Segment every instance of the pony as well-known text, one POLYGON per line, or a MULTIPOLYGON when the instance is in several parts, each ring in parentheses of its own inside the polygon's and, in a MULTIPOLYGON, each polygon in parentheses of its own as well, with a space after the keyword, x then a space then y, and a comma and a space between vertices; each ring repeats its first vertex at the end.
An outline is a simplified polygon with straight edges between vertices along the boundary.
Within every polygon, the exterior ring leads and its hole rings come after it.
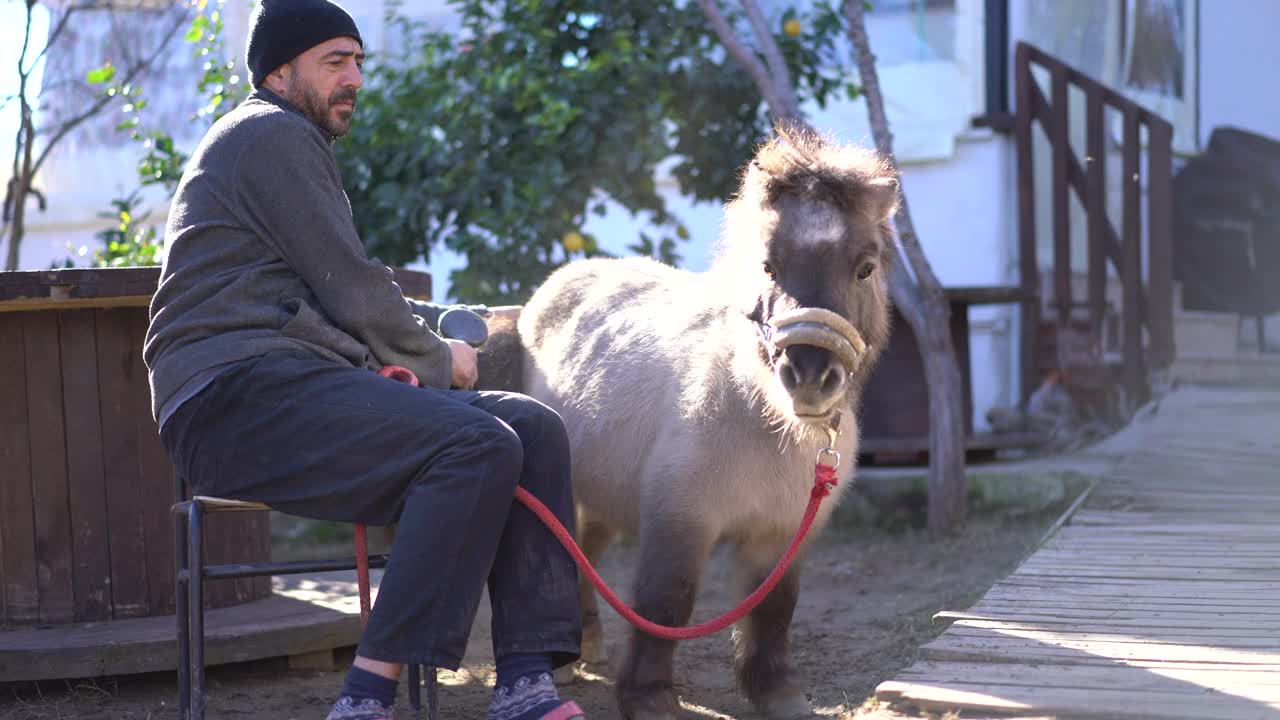
MULTIPOLYGON (((887 270, 898 250, 887 223, 899 204, 899 183, 891 165, 873 151, 833 141, 810 130, 778 126, 740 173, 740 187, 726 206, 717 256, 707 272, 682 271, 646 258, 593 258, 571 262, 552 273, 525 304, 516 324, 523 353, 520 389, 561 413, 570 437, 578 541, 593 564, 620 533, 636 537, 640 549, 632 599, 637 612, 658 624, 681 625, 688 623, 704 563, 718 543, 734 544, 736 576, 743 596, 763 580, 792 541, 808 502, 820 453, 845 459, 837 468, 838 485, 817 516, 810 539, 820 531, 852 479, 858 443, 857 409, 862 388, 890 334, 887 270)), ((789 669, 789 629, 799 593, 802 553, 771 594, 732 630, 737 687, 768 718, 792 720, 814 716, 803 687, 789 669)), ((631 631, 615 688, 622 716, 639 720, 673 719, 679 709, 672 678, 676 643, 631 631)), ((583 578, 583 661, 597 663, 607 660, 596 594, 583 578)))

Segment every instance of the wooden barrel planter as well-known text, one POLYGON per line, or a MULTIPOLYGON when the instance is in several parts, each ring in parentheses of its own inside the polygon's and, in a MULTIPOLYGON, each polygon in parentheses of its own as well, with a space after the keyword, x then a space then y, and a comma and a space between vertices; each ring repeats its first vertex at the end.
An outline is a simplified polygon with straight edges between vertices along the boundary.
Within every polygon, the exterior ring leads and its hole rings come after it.
MULTIPOLYGON (((0 628, 43 627, 174 614, 173 469, 161 445, 151 413, 148 380, 141 353, 148 318, 147 307, 158 283, 159 268, 0 272, 0 628)), ((248 562, 270 559, 270 528, 267 513, 223 513, 208 518, 206 545, 211 562, 248 562)), ((269 578, 206 582, 206 607, 215 608, 245 603, 271 594, 269 578)), ((406 293, 430 296, 428 276, 403 271, 396 276, 406 293)))
MULTIPOLYGON (((147 374, 142 359, 142 345, 148 321, 147 307, 158 281, 158 268, 0 273, 0 474, 0 576, 4 627, 47 626, 172 614, 174 610, 173 522, 169 510, 174 498, 174 476, 151 415, 147 374)), ((269 524, 264 512, 214 518, 209 524, 209 555, 219 561, 253 561, 269 557, 269 524)), ((206 603, 219 608, 269 595, 270 584, 264 579, 209 582, 206 603)))

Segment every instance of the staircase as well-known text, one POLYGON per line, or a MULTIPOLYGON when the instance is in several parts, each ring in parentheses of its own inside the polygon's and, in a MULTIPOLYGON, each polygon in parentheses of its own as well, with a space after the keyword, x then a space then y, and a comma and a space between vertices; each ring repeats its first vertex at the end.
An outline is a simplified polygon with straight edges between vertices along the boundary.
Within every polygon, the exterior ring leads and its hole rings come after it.
MULTIPOLYGON (((1280 386, 1280 351, 1259 347, 1255 322, 1232 313, 1193 311, 1183 309, 1180 285, 1175 285, 1174 336, 1176 352, 1170 371, 1170 380, 1193 384, 1218 385, 1257 385, 1280 386)), ((1272 347, 1278 340, 1270 339, 1272 347)))

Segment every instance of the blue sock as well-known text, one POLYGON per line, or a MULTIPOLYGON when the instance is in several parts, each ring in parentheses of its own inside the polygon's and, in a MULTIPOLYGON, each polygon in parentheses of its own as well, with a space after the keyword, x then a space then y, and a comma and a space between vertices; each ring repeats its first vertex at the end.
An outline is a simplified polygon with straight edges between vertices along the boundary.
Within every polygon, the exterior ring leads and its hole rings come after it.
POLYGON ((372 699, 389 708, 394 704, 397 688, 397 681, 365 670, 354 666, 348 671, 340 696, 348 697, 357 702, 366 699, 372 699))
POLYGON ((538 653, 520 653, 501 656, 497 662, 497 675, 495 692, 487 716, 487 720, 532 720, 539 718, 558 707, 561 703, 552 678, 552 663, 549 655, 538 653))
POLYGON ((550 656, 542 653, 514 653, 503 656, 497 660, 496 671, 496 685, 510 687, 521 677, 543 673, 551 673, 553 668, 550 656))

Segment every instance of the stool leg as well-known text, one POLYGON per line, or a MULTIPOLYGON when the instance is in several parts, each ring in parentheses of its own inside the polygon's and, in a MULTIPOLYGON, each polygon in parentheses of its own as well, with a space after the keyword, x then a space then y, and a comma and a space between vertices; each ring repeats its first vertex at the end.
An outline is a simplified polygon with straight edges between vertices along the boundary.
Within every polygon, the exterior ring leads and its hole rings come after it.
POLYGON ((205 694, 203 591, 203 572, 204 566, 203 547, 203 524, 202 509, 199 503, 191 503, 189 514, 189 559, 190 573, 188 606, 190 616, 189 625, 191 650, 190 679, 192 704, 190 720, 204 720, 205 694))
POLYGON ((361 621, 362 629, 367 625, 369 615, 371 611, 371 594, 368 559, 367 526, 362 523, 356 523, 354 529, 354 535, 357 569, 361 621))
POLYGON ((438 717, 438 699, 437 668, 433 666, 424 666, 425 678, 427 697, 427 709, 426 716, 427 720, 436 720, 438 717))
POLYGON ((175 534, 175 605, 179 710, 181 720, 189 720, 191 711, 190 673, 191 669, 188 589, 189 577, 187 519, 182 512, 176 512, 174 516, 175 534))
POLYGON ((408 665, 408 694, 410 707, 415 713, 421 709, 420 679, 420 666, 414 662, 408 665))

